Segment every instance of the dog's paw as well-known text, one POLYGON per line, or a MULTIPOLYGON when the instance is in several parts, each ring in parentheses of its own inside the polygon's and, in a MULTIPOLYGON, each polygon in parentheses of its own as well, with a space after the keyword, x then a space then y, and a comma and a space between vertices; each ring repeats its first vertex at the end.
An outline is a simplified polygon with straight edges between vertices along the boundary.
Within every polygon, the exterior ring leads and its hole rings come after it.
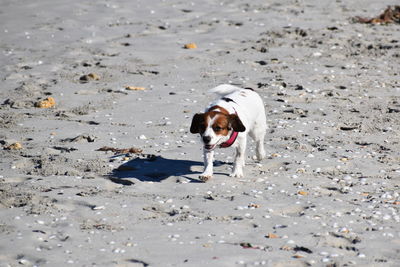
POLYGON ((199 178, 202 182, 206 182, 212 178, 212 175, 205 174, 201 174, 199 177, 199 178))
POLYGON ((260 150, 262 151, 257 151, 256 154, 256 156, 253 156, 253 159, 258 161, 262 161, 266 156, 266 154, 264 150, 260 150))
POLYGON ((229 175, 231 176, 229 177, 243 178, 244 177, 243 172, 239 171, 235 171, 229 175))
POLYGON ((252 156, 252 158, 254 161, 261 162, 265 157, 265 155, 261 156, 257 155, 253 155, 255 156, 252 156))

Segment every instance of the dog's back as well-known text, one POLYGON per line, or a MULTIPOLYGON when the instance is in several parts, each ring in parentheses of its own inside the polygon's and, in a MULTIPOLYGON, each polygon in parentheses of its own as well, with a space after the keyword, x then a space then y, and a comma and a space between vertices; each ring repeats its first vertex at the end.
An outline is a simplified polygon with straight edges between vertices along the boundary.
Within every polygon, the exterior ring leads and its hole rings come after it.
POLYGON ((209 90, 209 92, 214 93, 222 97, 211 104, 214 105, 219 105, 228 108, 233 105, 238 113, 243 117, 245 117, 244 122, 247 126, 251 128, 255 122, 265 121, 265 111, 263 102, 260 96, 253 89, 247 88, 241 88, 231 85, 227 84, 223 84, 209 90))

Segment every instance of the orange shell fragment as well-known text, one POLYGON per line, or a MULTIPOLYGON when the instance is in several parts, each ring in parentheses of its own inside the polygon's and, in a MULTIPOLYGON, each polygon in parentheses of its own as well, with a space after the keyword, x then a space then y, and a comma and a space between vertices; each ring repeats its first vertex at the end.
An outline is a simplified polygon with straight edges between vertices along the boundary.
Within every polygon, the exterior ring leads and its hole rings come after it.
POLYGON ((146 90, 146 88, 144 87, 130 86, 126 86, 125 88, 126 90, 141 91, 146 90))
POLYGON ((186 49, 196 49, 197 47, 198 46, 194 43, 187 43, 189 44, 185 44, 184 47, 186 49))
POLYGON ((36 107, 41 108, 49 108, 54 107, 56 103, 54 98, 52 97, 47 97, 46 99, 38 101, 35 105, 36 107))

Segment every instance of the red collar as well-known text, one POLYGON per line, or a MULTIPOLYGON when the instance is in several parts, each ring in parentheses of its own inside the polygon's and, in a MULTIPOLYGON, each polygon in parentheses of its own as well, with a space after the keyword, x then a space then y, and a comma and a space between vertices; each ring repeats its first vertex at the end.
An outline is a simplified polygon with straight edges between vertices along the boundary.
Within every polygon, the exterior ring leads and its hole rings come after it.
POLYGON ((225 142, 221 144, 220 145, 221 148, 226 148, 231 146, 235 141, 238 135, 238 132, 233 131, 229 139, 230 140, 228 140, 225 142))

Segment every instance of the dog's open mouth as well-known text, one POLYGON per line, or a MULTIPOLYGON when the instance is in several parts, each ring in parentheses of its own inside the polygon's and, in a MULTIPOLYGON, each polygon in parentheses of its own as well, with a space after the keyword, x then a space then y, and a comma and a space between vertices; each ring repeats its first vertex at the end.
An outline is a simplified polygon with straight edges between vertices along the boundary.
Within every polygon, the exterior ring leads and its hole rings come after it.
POLYGON ((216 144, 212 145, 204 145, 204 148, 207 150, 213 150, 216 146, 216 144))

